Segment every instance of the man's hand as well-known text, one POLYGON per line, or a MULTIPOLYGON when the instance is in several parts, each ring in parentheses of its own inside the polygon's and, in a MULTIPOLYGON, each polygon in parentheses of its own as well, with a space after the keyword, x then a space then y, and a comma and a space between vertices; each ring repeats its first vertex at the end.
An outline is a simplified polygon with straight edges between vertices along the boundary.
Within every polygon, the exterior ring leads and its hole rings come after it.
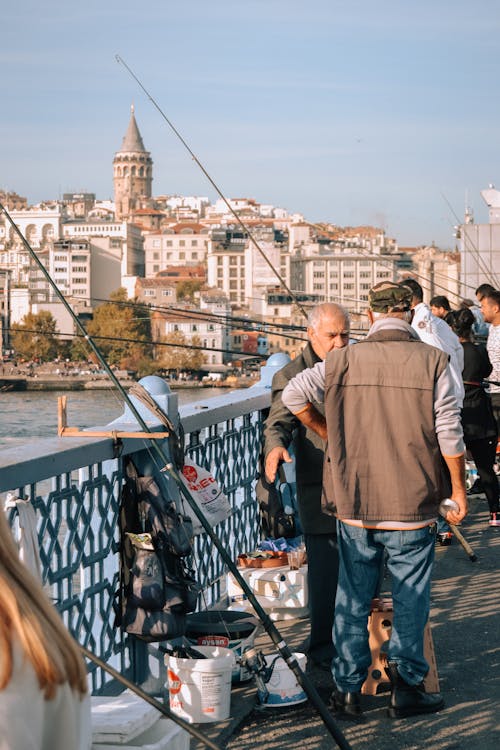
POLYGON ((451 510, 447 512, 446 517, 447 522, 452 525, 458 525, 468 513, 468 502, 466 492, 451 492, 450 499, 456 502, 459 507, 458 511, 451 510))
POLYGON ((286 448, 279 446, 274 448, 267 454, 265 462, 265 472, 266 478, 269 482, 273 482, 275 479, 279 464, 283 461, 289 463, 293 461, 286 448))
POLYGON ((450 499, 456 502, 459 507, 457 511, 449 510, 446 516, 446 521, 453 525, 458 525, 468 513, 468 504, 466 492, 465 477, 465 455, 451 457, 443 456, 449 470, 452 488, 450 499))

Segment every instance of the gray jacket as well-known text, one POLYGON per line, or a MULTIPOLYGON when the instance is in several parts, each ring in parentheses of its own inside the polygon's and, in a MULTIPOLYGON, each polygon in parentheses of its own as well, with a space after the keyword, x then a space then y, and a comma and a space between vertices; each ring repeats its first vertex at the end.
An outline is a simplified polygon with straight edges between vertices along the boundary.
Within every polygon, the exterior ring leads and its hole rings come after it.
MULTIPOLYGON (((296 459, 296 474, 299 514, 302 527, 305 533, 314 534, 335 534, 335 520, 322 512, 321 505, 322 480, 325 444, 316 433, 305 428, 283 403, 281 395, 287 383, 299 373, 321 361, 308 342, 302 353, 275 374, 272 383, 272 405, 264 428, 264 457, 276 446, 287 448, 293 443, 296 459)), ((323 414, 323 404, 315 402, 316 408, 323 414)))

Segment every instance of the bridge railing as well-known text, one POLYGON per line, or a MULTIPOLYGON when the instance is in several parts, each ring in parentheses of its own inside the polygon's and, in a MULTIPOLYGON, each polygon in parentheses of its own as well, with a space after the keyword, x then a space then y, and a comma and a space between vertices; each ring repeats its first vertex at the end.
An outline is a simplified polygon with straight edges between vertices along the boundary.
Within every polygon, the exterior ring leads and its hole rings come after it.
MULTIPOLYGON (((132 679, 142 682, 154 671, 144 645, 136 639, 125 636, 114 625, 113 599, 118 586, 118 516, 123 457, 132 454, 135 460, 149 455, 145 441, 129 437, 120 444, 110 438, 63 437, 46 439, 2 451, 0 458, 0 500, 4 500, 7 493, 20 498, 29 498, 37 513, 37 528, 43 582, 76 640, 132 679)), ((254 547, 259 537, 258 513, 254 490, 261 440, 263 419, 270 402, 269 376, 250 388, 225 393, 219 397, 204 400, 201 388, 199 401, 181 408, 179 412, 185 434, 186 454, 213 473, 229 499, 232 510, 230 517, 216 527, 221 542, 234 560, 238 554, 254 547)), ((202 608, 212 606, 225 598, 225 565, 205 533, 196 536, 194 560, 197 578, 203 588, 202 608)), ((95 693, 109 690, 106 676, 97 669, 92 669, 92 688, 95 693)), ((18 535, 22 533, 16 511, 10 510, 11 524, 18 535)))

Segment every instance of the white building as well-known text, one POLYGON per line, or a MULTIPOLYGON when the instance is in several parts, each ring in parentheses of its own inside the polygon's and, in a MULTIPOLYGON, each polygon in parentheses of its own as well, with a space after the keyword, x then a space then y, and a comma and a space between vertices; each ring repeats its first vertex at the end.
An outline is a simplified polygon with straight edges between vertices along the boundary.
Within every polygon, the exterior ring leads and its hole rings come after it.
POLYGON ((152 277, 169 266, 176 265, 198 265, 206 260, 209 237, 209 229, 202 224, 193 222, 187 223, 183 222, 169 226, 160 232, 154 232, 147 234, 144 238, 145 268, 145 277, 152 277))
MULTIPOLYGON (((45 251, 53 242, 61 237, 62 215, 61 207, 57 205, 49 207, 36 206, 22 211, 11 211, 10 215, 14 222, 33 249, 37 251, 45 251)), ((0 267, 10 271, 12 286, 28 284, 30 267, 30 255, 15 231, 5 217, 0 217, 0 267)))
POLYGON ((260 249, 259 251, 246 232, 233 228, 212 230, 208 244, 207 265, 207 280, 209 285, 223 291, 233 306, 243 306, 251 309, 254 302, 258 305, 264 291, 268 287, 277 283, 277 277, 271 266, 277 271, 288 285, 289 265, 288 239, 284 233, 270 226, 253 226, 252 234, 260 249))
POLYGON ((469 298, 474 296, 474 291, 481 283, 490 283, 496 288, 500 288, 500 191, 490 185, 488 189, 481 191, 481 195, 489 210, 489 220, 487 224, 477 224, 473 222, 472 214, 467 211, 464 223, 458 229, 458 235, 460 239, 461 273, 460 296, 469 298))
POLYGON ((350 247, 337 248, 334 243, 329 244, 310 243, 301 247, 291 258, 291 289, 316 297, 318 302, 335 302, 341 304, 352 313, 362 313, 366 309, 369 289, 377 283, 384 280, 396 281, 401 271, 409 268, 410 262, 406 255, 399 253, 371 253, 360 248, 350 247))
POLYGON ((156 310, 152 315, 151 323, 152 327, 153 340, 160 340, 175 332, 182 332, 188 344, 194 339, 199 341, 204 350, 205 364, 210 365, 222 365, 227 358, 225 354, 229 344, 227 318, 230 314, 230 308, 227 298, 217 290, 210 290, 201 293, 199 306, 182 304, 178 304, 164 312, 156 310))

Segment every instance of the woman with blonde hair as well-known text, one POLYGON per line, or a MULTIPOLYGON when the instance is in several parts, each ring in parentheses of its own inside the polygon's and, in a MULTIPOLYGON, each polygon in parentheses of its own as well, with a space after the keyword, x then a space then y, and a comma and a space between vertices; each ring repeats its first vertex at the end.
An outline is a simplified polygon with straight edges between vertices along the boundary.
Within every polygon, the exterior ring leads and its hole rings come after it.
POLYGON ((91 746, 90 704, 85 666, 76 644, 66 629, 60 617, 43 590, 41 585, 21 561, 4 512, 0 507, 0 750, 88 750, 91 746))

